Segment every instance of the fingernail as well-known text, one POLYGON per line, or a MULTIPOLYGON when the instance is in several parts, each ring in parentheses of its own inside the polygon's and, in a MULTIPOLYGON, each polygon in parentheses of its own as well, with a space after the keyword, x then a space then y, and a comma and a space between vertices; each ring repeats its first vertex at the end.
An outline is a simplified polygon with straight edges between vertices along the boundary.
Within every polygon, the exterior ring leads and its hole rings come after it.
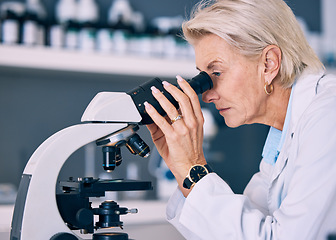
POLYGON ((146 101, 144 103, 145 108, 150 109, 151 109, 151 105, 146 101))
POLYGON ((159 93, 160 91, 154 86, 152 86, 151 89, 154 93, 159 93))
POLYGON ((165 86, 169 86, 171 84, 169 82, 165 81, 164 81, 161 83, 165 86))
POLYGON ((176 79, 181 82, 183 81, 183 78, 179 75, 178 76, 177 74, 176 79))

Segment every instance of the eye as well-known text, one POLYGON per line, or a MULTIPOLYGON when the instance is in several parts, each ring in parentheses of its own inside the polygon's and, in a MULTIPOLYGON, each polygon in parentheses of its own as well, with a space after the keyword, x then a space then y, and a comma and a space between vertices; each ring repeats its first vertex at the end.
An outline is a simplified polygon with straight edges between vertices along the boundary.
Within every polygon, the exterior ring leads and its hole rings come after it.
POLYGON ((219 72, 213 72, 212 74, 217 77, 218 77, 222 74, 219 72))

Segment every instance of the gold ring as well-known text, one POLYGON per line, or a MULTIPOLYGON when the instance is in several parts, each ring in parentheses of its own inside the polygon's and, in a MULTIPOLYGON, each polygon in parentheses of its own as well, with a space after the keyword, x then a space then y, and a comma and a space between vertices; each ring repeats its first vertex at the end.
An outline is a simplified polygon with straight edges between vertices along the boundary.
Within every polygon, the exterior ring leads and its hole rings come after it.
POLYGON ((180 120, 184 117, 181 115, 176 116, 174 119, 171 119, 172 124, 179 120, 180 120))

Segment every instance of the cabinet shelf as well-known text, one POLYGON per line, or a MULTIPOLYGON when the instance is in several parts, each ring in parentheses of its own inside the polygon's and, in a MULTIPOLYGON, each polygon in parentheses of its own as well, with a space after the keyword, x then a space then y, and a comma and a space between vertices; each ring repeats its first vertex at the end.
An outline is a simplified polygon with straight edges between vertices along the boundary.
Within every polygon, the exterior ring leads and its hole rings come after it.
POLYGON ((85 52, 47 48, 45 47, 6 46, 2 45, 0 48, 0 66, 36 69, 66 71, 98 73, 102 73, 119 75, 142 76, 174 77, 178 74, 186 78, 189 78, 197 74, 194 61, 186 59, 170 59, 124 55, 101 54, 94 52, 85 52))

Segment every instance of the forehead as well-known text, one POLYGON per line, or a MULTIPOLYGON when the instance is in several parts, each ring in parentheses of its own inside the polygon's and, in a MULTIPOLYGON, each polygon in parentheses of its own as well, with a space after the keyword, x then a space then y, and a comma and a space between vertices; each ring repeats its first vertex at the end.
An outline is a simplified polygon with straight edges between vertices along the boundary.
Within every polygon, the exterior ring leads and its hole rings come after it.
POLYGON ((196 67, 199 69, 205 70, 213 63, 218 61, 229 64, 228 63, 233 61, 239 56, 238 52, 235 48, 231 46, 223 39, 218 36, 213 34, 208 35, 204 36, 195 43, 194 45, 196 61, 196 67))

